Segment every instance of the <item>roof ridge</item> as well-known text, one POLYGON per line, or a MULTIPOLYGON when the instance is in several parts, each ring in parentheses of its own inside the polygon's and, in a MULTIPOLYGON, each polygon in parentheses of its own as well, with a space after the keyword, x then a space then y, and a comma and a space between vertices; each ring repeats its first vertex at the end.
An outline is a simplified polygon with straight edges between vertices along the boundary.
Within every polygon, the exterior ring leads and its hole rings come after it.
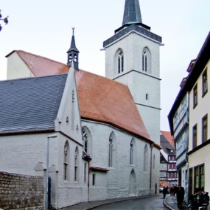
POLYGON ((68 66, 67 65, 59 61, 54 60, 46 57, 44 56, 39 55, 24 51, 25 50, 15 50, 13 51, 18 53, 19 52, 25 53, 30 55, 39 57, 50 61, 54 62, 64 65, 68 66))

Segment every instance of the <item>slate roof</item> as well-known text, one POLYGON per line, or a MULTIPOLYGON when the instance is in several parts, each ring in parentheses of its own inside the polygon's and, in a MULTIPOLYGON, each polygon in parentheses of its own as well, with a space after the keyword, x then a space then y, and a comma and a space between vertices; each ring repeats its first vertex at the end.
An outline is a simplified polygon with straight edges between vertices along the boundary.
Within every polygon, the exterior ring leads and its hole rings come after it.
POLYGON ((164 136, 166 135, 161 134, 160 137, 160 144, 163 150, 169 155, 175 155, 175 147, 173 146, 172 145, 169 140, 164 136))
POLYGON ((0 94, 1 98, 0 103, 0 133, 23 132, 29 131, 50 130, 54 129, 54 121, 57 115, 58 110, 63 92, 64 87, 66 79, 66 75, 56 75, 54 76, 40 77, 36 77, 24 79, 10 80, 0 82, 0 94))
MULTIPOLYGON (((118 82, 112 80, 83 70, 75 71, 78 93, 80 112, 82 118, 87 119, 108 123, 124 130, 135 134, 140 136, 149 141, 151 141, 150 137, 147 131, 139 114, 128 87, 118 82)), ((46 58, 22 51, 14 51, 21 55, 22 60, 29 66, 31 59, 33 62, 33 69, 34 75, 38 76, 42 76, 46 74, 53 75, 62 74, 64 69, 66 70, 68 66, 46 58)))

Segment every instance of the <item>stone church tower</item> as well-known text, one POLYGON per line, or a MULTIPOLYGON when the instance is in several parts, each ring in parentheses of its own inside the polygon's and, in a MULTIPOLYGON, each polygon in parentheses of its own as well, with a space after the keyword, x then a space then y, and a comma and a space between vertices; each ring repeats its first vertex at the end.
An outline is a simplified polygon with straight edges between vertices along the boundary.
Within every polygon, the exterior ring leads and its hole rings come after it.
POLYGON ((159 49, 161 45, 162 39, 161 37, 151 32, 150 27, 142 23, 142 20, 140 8, 138 0, 126 0, 125 5, 122 26, 115 30, 115 34, 110 38, 103 42, 103 46, 105 49, 106 60, 105 61, 106 68, 105 75, 109 78, 127 85, 129 88, 134 99, 135 103, 142 118, 146 128, 151 138, 155 143, 160 144, 160 74, 159 65, 160 57, 159 49))

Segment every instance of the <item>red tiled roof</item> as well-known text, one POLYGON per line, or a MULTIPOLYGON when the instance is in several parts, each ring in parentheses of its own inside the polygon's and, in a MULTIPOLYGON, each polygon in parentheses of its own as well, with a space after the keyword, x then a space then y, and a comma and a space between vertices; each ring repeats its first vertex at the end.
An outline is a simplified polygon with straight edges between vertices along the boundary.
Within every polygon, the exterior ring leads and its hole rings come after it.
POLYGON ((160 131, 163 136, 168 140, 173 147, 175 147, 174 139, 170 132, 168 131, 160 131))
POLYGON ((101 76, 96 75, 82 70, 78 71, 75 71, 76 78, 78 89, 79 103, 81 116, 84 118, 91 119, 98 121, 109 123, 128 131, 136 134, 148 139, 150 138, 148 134, 141 118, 128 88, 128 87, 120 83, 101 76))
MULTIPOLYGON (((151 141, 150 137, 144 125, 140 115, 134 102, 128 87, 120 83, 104 77, 81 70, 75 72, 76 80, 78 91, 79 104, 81 117, 87 119, 108 123, 129 132, 131 132, 144 138, 151 141)), ((42 76, 60 74, 68 72, 69 66, 46 58, 22 51, 18 50, 12 52, 5 57, 7 57, 16 51, 20 57, 26 64, 35 76, 42 76)))

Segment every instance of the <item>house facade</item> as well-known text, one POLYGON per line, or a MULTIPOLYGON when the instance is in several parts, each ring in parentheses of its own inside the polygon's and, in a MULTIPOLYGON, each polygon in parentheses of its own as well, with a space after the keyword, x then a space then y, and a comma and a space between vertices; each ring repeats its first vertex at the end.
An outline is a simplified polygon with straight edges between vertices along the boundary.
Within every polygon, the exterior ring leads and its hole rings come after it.
POLYGON ((192 60, 187 70, 189 75, 183 80, 181 89, 173 105, 168 117, 171 131, 175 138, 177 153, 177 167, 179 171, 179 183, 183 185, 187 192, 187 201, 190 195, 200 190, 209 191, 208 174, 208 150, 209 141, 208 124, 208 115, 209 111, 208 102, 209 98, 208 93, 209 79, 208 81, 209 58, 210 35, 209 33, 196 59, 192 60))
POLYGON ((209 33, 200 51, 193 69, 190 76, 189 81, 191 83, 189 91, 190 97, 189 109, 190 114, 189 133, 189 150, 188 154, 189 162, 189 186, 190 192, 194 193, 202 189, 203 190, 209 192, 210 190, 210 184, 208 179, 209 175, 209 162, 208 164, 210 146, 209 145, 209 121, 208 117, 210 110, 208 105, 210 98, 209 92, 208 90, 209 84, 210 54, 209 56, 210 44, 210 35, 209 33))
POLYGON ((134 1, 126 0, 122 26, 116 30, 114 36, 104 42, 104 47, 106 51, 106 78, 79 69, 79 51, 76 46, 75 37, 73 32, 70 48, 67 52, 67 64, 63 64, 41 56, 19 50, 15 50, 7 55, 8 61, 8 80, 0 82, 0 91, 2 95, 0 118, 0 153, 2 157, 0 163, 0 169, 7 172, 33 175, 42 174, 44 169, 48 169, 51 183, 50 205, 57 209, 78 203, 87 201, 156 194, 158 190, 159 179, 160 145, 159 135, 160 127, 160 89, 159 66, 159 47, 161 43, 161 38, 150 31, 150 27, 143 24, 138 0, 134 1))

